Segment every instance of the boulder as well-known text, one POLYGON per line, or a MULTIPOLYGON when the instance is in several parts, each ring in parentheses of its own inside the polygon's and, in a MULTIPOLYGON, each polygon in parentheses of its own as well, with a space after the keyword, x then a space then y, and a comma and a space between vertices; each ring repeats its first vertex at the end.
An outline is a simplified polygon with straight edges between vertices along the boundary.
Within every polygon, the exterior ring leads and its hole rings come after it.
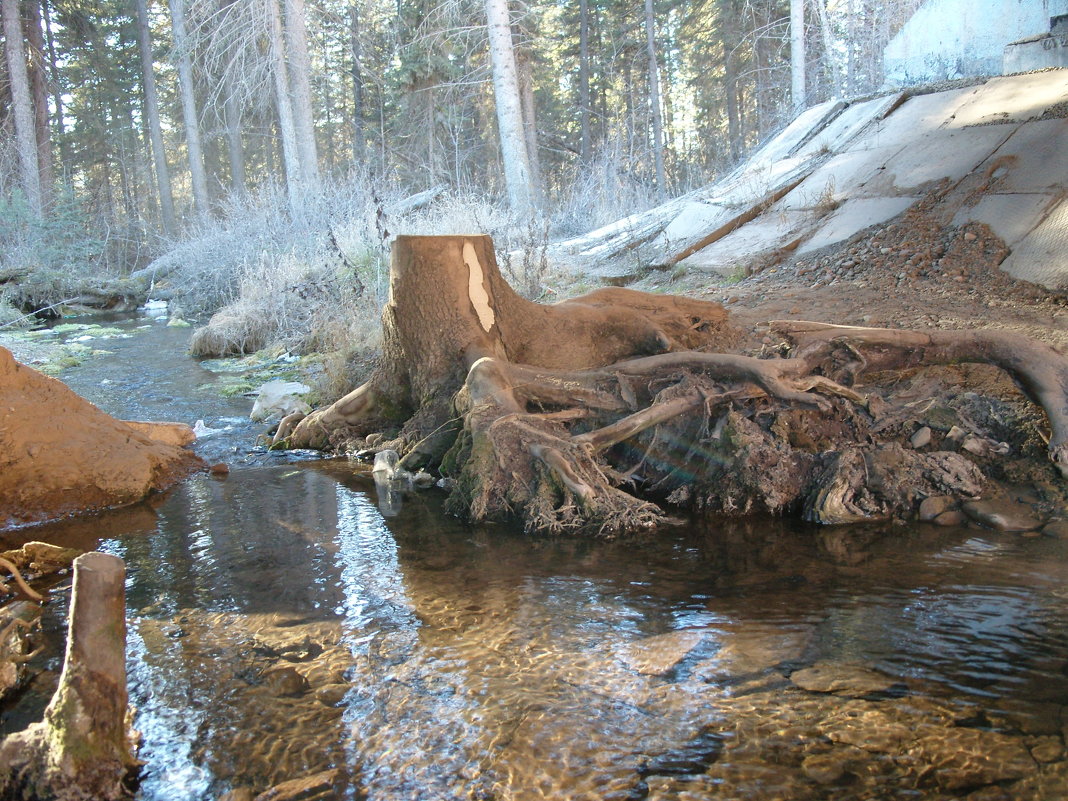
POLYGON ((1005 532, 1029 532, 1043 527, 1044 520, 1035 516, 1034 511, 1031 506, 1006 499, 965 501, 960 507, 968 517, 983 526, 1005 532))

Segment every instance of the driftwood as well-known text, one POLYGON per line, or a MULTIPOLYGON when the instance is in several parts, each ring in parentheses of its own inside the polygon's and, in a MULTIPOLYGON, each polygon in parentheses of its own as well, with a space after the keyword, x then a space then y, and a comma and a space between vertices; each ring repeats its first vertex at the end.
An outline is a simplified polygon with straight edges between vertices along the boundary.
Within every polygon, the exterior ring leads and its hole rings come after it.
POLYGON ((64 664, 58 687, 45 712, 44 720, 6 738, 0 745, 0 797, 24 799, 54 799, 58 801, 93 799, 109 801, 133 795, 129 781, 138 764, 132 753, 125 671, 125 570, 121 558, 93 551, 74 560, 74 581, 69 620, 69 634, 64 664))

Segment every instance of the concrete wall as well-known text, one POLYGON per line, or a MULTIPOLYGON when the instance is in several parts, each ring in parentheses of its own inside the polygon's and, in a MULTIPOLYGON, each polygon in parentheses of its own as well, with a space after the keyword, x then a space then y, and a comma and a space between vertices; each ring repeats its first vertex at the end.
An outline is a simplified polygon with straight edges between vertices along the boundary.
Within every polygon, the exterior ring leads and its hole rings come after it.
POLYGON ((885 82, 887 86, 900 86, 979 75, 1001 75, 1005 46, 1018 40, 1048 32, 1051 17, 1068 13, 1068 0, 928 0, 889 43, 884 52, 885 82))

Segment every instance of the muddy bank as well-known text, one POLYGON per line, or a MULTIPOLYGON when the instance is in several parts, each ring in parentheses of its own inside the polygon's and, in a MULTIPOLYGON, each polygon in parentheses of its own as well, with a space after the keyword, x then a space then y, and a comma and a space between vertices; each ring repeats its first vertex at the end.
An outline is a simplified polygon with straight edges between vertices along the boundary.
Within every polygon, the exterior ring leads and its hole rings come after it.
POLYGON ((153 492, 166 488, 205 465, 199 457, 181 446, 192 441, 192 430, 176 424, 130 424, 109 416, 59 382, 15 361, 10 351, 0 347, 0 528, 37 523, 74 513, 135 503, 153 492))

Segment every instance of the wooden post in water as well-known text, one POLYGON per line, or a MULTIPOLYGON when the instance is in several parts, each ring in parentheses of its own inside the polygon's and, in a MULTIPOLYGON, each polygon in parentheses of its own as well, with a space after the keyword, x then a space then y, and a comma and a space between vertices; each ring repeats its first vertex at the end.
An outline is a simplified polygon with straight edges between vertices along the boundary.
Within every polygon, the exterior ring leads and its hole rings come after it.
POLYGON ((0 797, 56 800, 91 798, 107 801, 126 798, 132 794, 126 778, 138 764, 132 753, 127 720, 128 701, 125 671, 125 571, 123 561, 117 557, 93 551, 74 560, 74 581, 69 620, 67 649, 59 685, 40 722, 5 739, 0 746, 0 797))

